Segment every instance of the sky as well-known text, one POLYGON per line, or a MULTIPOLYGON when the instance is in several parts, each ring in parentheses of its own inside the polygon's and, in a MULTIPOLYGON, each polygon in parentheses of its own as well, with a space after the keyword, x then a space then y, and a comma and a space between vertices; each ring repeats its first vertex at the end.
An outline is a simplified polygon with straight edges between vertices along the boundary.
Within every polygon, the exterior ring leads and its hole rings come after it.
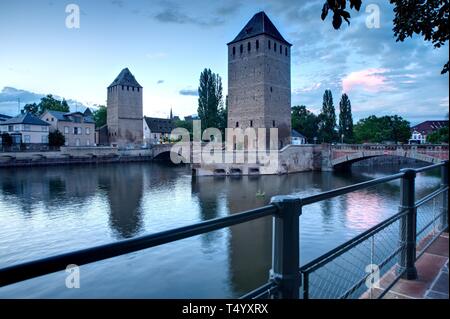
POLYGON ((414 124, 425 120, 446 118, 449 102, 448 75, 441 75, 440 71, 449 58, 448 43, 438 50, 418 36, 403 42, 396 42, 393 33, 393 8, 386 0, 364 1, 360 13, 350 9, 351 25, 344 23, 339 31, 332 28, 330 15, 324 22, 319 18, 324 0, 224 1, 82 0, 61 1, 57 0, 0 0, 0 113, 14 115, 18 109, 17 97, 23 104, 35 101, 47 93, 88 106, 106 104, 107 88, 123 68, 128 67, 144 89, 144 116, 167 117, 172 107, 174 115, 184 116, 196 113, 199 75, 205 67, 222 76, 225 96, 227 92, 227 46, 256 12, 264 10, 286 40, 293 44, 291 66, 292 105, 304 105, 315 113, 320 112, 324 90, 331 89, 338 113, 340 95, 345 92, 350 98, 355 121, 373 114, 378 116, 398 114, 414 124), (80 10, 79 28, 66 28, 67 4, 76 4, 80 10), (374 24, 379 11, 379 24, 371 28, 374 24))

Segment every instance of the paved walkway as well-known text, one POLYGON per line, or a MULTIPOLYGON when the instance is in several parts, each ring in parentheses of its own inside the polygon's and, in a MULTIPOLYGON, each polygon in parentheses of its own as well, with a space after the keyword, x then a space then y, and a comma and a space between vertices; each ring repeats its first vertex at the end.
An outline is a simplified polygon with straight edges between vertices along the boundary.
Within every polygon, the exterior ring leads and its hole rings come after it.
POLYGON ((384 297, 387 299, 449 299, 449 274, 448 270, 449 256, 449 233, 443 233, 425 252, 416 262, 416 267, 418 274, 418 280, 410 280, 400 279, 384 297))

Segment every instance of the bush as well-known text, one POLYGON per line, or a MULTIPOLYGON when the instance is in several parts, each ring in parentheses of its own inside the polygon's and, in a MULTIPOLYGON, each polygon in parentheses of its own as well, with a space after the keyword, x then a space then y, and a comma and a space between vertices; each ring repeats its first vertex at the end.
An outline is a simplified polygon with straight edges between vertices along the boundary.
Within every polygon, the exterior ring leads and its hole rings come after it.
POLYGON ((48 140, 49 146, 58 147, 63 146, 65 143, 65 138, 63 134, 58 130, 49 133, 48 140))

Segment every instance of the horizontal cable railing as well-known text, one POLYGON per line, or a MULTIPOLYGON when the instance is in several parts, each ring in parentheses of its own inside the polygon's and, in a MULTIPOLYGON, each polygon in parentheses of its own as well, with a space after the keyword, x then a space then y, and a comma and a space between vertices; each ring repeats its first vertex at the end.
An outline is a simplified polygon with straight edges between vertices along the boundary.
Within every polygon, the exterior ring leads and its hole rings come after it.
POLYGON ((10 266, 0 270, 0 287, 63 270, 69 265, 83 265, 177 241, 268 216, 273 216, 273 262, 269 282, 240 297, 245 299, 266 298, 339 298, 382 297, 402 275, 413 280, 415 270, 414 263, 421 253, 424 247, 428 247, 448 225, 448 212, 446 208, 448 200, 448 160, 441 163, 414 170, 408 169, 392 175, 305 197, 295 196, 275 196, 270 204, 259 208, 174 229, 104 245, 10 266), (363 189, 390 182, 401 179, 401 200, 399 212, 377 225, 301 267, 299 259, 299 223, 303 206, 329 199, 363 189), (415 177, 417 172, 424 172, 441 167, 441 187, 415 202, 415 177), (375 283, 378 275, 381 287, 367 289, 367 282, 375 283), (409 225, 416 225, 417 220, 417 229, 412 229, 409 225), (416 255, 416 240, 419 245, 416 255))

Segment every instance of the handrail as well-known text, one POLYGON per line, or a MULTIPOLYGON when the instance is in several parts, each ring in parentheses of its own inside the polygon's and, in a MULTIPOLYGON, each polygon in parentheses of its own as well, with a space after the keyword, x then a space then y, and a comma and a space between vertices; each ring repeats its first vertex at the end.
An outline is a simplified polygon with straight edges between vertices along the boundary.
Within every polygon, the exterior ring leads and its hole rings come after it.
POLYGON ((161 232, 86 249, 45 258, 7 267, 0 270, 0 287, 47 274, 66 269, 67 265, 71 264, 75 264, 79 266, 98 261, 153 247, 220 229, 268 216, 273 215, 277 210, 274 205, 268 205, 263 207, 232 215, 218 218, 195 224, 161 232))

